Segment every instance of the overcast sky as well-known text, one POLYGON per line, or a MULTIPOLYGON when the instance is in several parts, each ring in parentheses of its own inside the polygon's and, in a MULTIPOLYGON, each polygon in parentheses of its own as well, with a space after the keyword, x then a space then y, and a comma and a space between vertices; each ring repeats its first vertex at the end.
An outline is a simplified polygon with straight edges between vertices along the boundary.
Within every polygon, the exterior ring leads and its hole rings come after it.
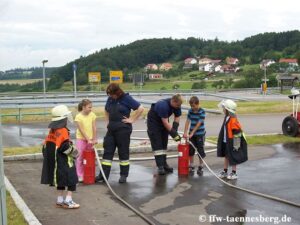
POLYGON ((177 38, 198 37, 208 39, 213 39, 217 37, 221 40, 240 40, 250 36, 265 32, 276 32, 300 29, 300 0, 277 1, 265 0, 231 0, 227 1, 221 0, 204 1, 200 0, 84 0, 0 0, 0 71, 22 67, 42 66, 42 59, 49 59, 47 66, 61 66, 81 56, 85 56, 98 50, 132 42, 139 39, 168 37, 177 38))

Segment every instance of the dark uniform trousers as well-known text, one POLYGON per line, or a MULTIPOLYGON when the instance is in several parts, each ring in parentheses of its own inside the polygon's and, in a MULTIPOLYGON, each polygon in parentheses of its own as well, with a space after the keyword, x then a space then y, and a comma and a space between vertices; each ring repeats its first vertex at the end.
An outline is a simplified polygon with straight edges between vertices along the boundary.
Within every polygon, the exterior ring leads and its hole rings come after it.
POLYGON ((118 148, 118 152, 120 163, 120 175, 123 175, 127 177, 129 172, 129 152, 130 138, 132 131, 132 126, 129 124, 122 124, 122 126, 119 126, 120 124, 121 123, 115 124, 113 122, 108 126, 108 130, 104 139, 103 148, 104 146, 104 152, 103 156, 102 165, 105 175, 108 179, 112 165, 112 161, 116 148, 118 148))
POLYGON ((156 163, 157 167, 162 167, 166 166, 166 159, 168 140, 169 132, 165 129, 162 123, 161 119, 154 111, 152 105, 151 109, 148 114, 147 119, 147 131, 151 144, 152 149, 154 153, 156 163))

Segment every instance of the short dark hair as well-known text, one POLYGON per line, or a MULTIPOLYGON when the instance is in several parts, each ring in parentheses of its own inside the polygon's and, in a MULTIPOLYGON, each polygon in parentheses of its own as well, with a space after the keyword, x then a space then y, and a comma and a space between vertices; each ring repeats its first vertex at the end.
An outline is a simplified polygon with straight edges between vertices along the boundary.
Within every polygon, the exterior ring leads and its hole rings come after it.
POLYGON ((108 95, 116 95, 118 99, 119 98, 121 97, 125 94, 124 92, 120 87, 119 85, 115 83, 112 83, 108 85, 106 89, 107 96, 108 95))
POLYGON ((192 96, 189 101, 190 106, 191 104, 195 104, 198 105, 199 104, 199 100, 197 96, 192 96))

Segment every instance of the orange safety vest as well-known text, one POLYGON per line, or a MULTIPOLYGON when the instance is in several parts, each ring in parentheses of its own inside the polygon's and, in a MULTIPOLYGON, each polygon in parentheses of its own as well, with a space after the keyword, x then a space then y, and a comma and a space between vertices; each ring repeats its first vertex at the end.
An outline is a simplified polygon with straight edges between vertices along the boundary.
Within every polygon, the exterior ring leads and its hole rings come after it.
POLYGON ((232 117, 231 116, 227 124, 227 126, 228 138, 231 139, 234 137, 233 132, 233 130, 236 130, 241 131, 242 129, 241 125, 237 119, 238 118, 232 117))

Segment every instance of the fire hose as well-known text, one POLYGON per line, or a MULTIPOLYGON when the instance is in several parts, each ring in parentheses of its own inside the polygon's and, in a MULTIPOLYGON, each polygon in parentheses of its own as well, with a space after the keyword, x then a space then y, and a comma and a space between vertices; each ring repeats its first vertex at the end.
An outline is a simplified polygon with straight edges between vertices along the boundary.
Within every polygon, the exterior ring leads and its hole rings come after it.
POLYGON ((105 182, 112 194, 122 203, 136 214, 140 217, 146 222, 151 225, 155 225, 155 223, 153 222, 145 215, 141 212, 136 209, 131 205, 123 199, 117 194, 114 191, 111 187, 106 177, 101 164, 100 159, 97 151, 95 147, 94 149, 98 165, 101 172, 103 176, 105 182))
MULTIPOLYGON (((258 196, 268 199, 269 199, 286 204, 299 208, 300 208, 300 204, 290 201, 274 196, 254 191, 241 187, 232 184, 227 182, 219 177, 210 167, 197 151, 197 149, 192 142, 188 141, 187 141, 195 150, 196 153, 201 160, 202 160, 204 164, 211 174, 216 177, 219 181, 232 188, 252 194, 258 196)), ((145 215, 141 212, 135 208, 123 199, 117 194, 115 192, 111 187, 104 173, 98 153, 96 148, 94 148, 95 153, 97 162, 100 170, 103 176, 105 182, 112 194, 122 203, 140 217, 146 222, 151 225, 155 225, 155 223, 153 222, 145 215)), ((137 158, 133 158, 130 160, 135 161, 139 161, 152 160, 155 158, 151 157, 141 157, 137 158)), ((177 155, 173 155, 171 156, 167 158, 174 158, 179 156, 177 155)), ((212 150, 208 152, 212 152, 216 150, 212 150)))
POLYGON ((216 174, 214 172, 208 165, 198 152, 196 148, 193 144, 192 142, 188 141, 188 142, 195 150, 195 151, 200 159, 202 160, 208 170, 220 181, 226 185, 239 190, 246 192, 262 197, 276 201, 290 205, 300 208, 300 204, 290 201, 273 196, 266 194, 261 193, 244 188, 231 184, 227 182, 222 179, 216 174))

